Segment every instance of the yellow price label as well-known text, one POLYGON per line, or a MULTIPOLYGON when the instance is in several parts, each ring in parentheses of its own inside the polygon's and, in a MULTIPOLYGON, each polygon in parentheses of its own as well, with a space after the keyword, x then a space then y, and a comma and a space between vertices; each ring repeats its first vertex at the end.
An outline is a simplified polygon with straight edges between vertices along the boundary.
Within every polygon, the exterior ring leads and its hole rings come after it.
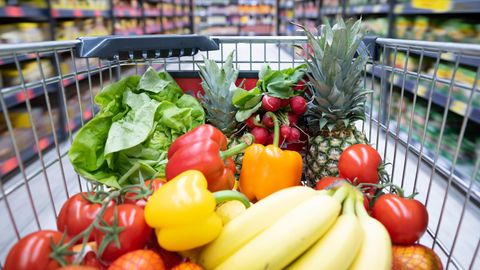
POLYGON ((431 10, 437 12, 442 12, 450 10, 451 8, 452 1, 450 0, 433 0, 435 1, 427 0, 411 0, 411 4, 413 8, 431 10))
POLYGON ((450 52, 451 53, 443 53, 442 55, 442 59, 450 61, 454 61, 456 59, 455 54, 454 54, 450 52))
POLYGON ((457 100, 453 100, 450 106, 450 109, 455 112, 461 115, 465 115, 467 108, 467 104, 463 102, 457 100))
POLYGON ((402 13, 404 10, 405 5, 403 4, 397 4, 394 8, 394 13, 397 14, 402 13))
POLYGON ((428 91, 426 87, 422 85, 420 85, 418 86, 417 95, 420 96, 425 97, 428 91))

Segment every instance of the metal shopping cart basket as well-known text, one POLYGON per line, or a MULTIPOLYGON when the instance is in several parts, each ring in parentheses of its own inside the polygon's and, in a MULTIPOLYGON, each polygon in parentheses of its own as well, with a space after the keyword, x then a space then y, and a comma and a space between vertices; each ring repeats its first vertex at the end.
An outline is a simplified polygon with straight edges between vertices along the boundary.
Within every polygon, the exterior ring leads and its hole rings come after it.
MULTIPOLYGON (((223 62, 229 52, 236 50, 234 63, 241 72, 239 78, 248 78, 254 85, 259 68, 265 63, 279 69, 299 65, 304 61, 296 55, 294 45, 305 45, 306 37, 217 37, 212 39, 194 35, 190 36, 162 36, 86 38, 73 41, 10 45, 0 46, 0 62, 9 68, 0 79, 1 90, 0 103, 2 123, 0 179, 0 232, 0 265, 4 263, 7 252, 19 238, 38 229, 55 228, 55 219, 63 202, 74 193, 90 188, 74 171, 66 156, 76 130, 87 122, 97 112, 92 98, 104 86, 130 74, 141 74, 148 65, 169 71, 184 90, 198 90, 200 81, 196 64, 203 56, 223 62)), ((401 40, 378 38, 369 40, 371 57, 364 70, 364 86, 373 90, 367 101, 366 120, 358 124, 369 140, 391 165, 387 168, 394 182, 405 188, 406 192, 419 191, 418 199, 427 205, 430 216, 429 229, 420 242, 435 249, 447 268, 480 269, 479 251, 480 247, 480 182, 479 178, 480 156, 479 150, 480 100, 479 86, 480 78, 480 46, 474 45, 401 40), (465 76, 466 69, 474 76, 465 76)))

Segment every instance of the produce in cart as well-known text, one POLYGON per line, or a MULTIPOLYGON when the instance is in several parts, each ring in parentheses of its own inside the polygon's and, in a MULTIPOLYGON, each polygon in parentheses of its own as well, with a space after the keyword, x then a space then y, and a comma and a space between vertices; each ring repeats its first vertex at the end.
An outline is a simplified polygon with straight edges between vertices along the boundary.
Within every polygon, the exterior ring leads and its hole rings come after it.
POLYGON ((431 249, 422 245, 418 244, 412 245, 394 245, 392 249, 393 253, 392 270, 409 270, 413 269, 418 270, 442 270, 443 266, 441 261, 437 254, 431 249))
POLYGON ((104 88, 95 98, 95 102, 99 105, 100 111, 94 118, 83 126, 75 137, 68 154, 70 160, 76 172, 88 180, 116 188, 130 184, 139 183, 142 176, 144 179, 159 176, 164 176, 168 149, 171 143, 178 137, 197 126, 205 123, 205 114, 201 106, 195 98, 185 94, 170 75, 165 71, 158 73, 150 67, 142 76, 134 75, 125 78, 104 88))
POLYGON ((259 144, 254 144, 248 147, 245 151, 244 157, 240 174, 239 184, 241 192, 243 193, 252 201, 260 200, 277 191, 289 187, 299 185, 301 180, 303 164, 301 155, 297 151, 282 150, 279 146, 280 133, 279 122, 274 113, 268 111, 267 115, 273 119, 274 125, 274 139, 273 144, 266 146, 259 144))
POLYGON ((238 87, 232 100, 233 104, 238 110, 236 114, 236 120, 240 122, 244 122, 252 134, 255 138, 255 143, 265 145, 272 144, 274 139, 274 124, 271 113, 280 119, 281 126, 280 141, 279 145, 283 147, 285 142, 292 143, 299 143, 301 133, 297 124, 297 120, 306 112, 306 102, 303 96, 303 88, 297 86, 301 84, 306 71, 306 65, 300 65, 293 68, 289 68, 281 70, 274 70, 266 63, 258 74, 259 78, 254 88, 248 91, 238 87))
MULTIPOLYGON (((228 139, 228 148, 240 143, 240 135, 239 124, 235 117, 237 110, 232 101, 235 91, 237 88, 236 83, 239 71, 234 69, 233 60, 234 52, 231 52, 227 57, 223 66, 219 66, 215 61, 205 58, 203 65, 197 64, 202 82, 203 93, 198 94, 199 100, 203 107, 206 113, 207 121, 211 124, 219 129, 228 139)), ((232 157, 239 170, 243 155, 240 153, 232 157)))
POLYGON ((314 36, 308 29, 302 26, 308 38, 308 44, 311 50, 305 50, 306 56, 305 60, 308 68, 308 86, 312 101, 308 104, 307 119, 310 137, 306 158, 306 177, 309 185, 313 187, 318 180, 325 176, 338 176, 338 160, 343 150, 353 144, 368 143, 364 134, 355 128, 355 121, 364 119, 366 95, 370 92, 360 86, 363 71, 368 59, 368 55, 366 51, 359 48, 364 36, 364 29, 362 29, 360 20, 356 21, 350 20, 345 23, 341 18, 332 28, 328 23, 320 28, 318 37, 314 36))
POLYGON ((309 188, 300 186, 283 189, 267 197, 253 205, 241 215, 226 224, 219 236, 201 251, 198 262, 207 269, 284 269, 352 269, 391 269, 391 242, 387 231, 382 224, 368 215, 363 205, 363 197, 360 192, 347 182, 329 191, 315 191, 309 188))

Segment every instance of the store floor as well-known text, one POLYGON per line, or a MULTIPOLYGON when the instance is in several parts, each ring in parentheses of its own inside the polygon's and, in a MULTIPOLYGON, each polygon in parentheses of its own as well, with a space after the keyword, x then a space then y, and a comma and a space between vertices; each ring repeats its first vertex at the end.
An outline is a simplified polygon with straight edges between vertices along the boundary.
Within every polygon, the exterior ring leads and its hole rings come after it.
MULTIPOLYGON (((413 193, 414 180, 418 178, 416 189, 419 193, 416 198, 424 202, 431 183, 429 200, 427 205, 429 213, 429 227, 433 234, 438 230, 437 238, 445 245, 447 250, 452 250, 453 240, 456 240, 453 253, 455 258, 463 268, 480 269, 480 259, 476 261, 475 265, 470 265, 479 241, 480 235, 477 230, 480 226, 480 209, 471 202, 467 202, 464 208, 465 196, 454 187, 450 187, 446 196, 447 182, 445 178, 437 173, 431 174, 431 168, 422 161, 416 178, 417 156, 410 152, 405 160, 405 146, 398 144, 395 152, 395 141, 391 136, 386 144, 384 132, 379 133, 379 141, 376 140, 376 129, 373 125, 370 129, 368 120, 364 127, 368 138, 371 129, 371 141, 383 156, 386 148, 386 161, 391 163, 395 159, 395 172, 393 178, 395 184, 402 184, 402 175, 405 170, 405 175, 403 185, 407 194, 413 193), (440 220, 443 204, 445 204, 442 219, 440 220), (454 237, 459 226, 458 238, 454 237)), ((34 162, 25 168, 25 174, 28 178, 32 178, 28 183, 31 196, 37 215, 33 211, 24 176, 20 174, 14 177, 3 186, 6 192, 15 189, 8 197, 8 203, 20 236, 24 236, 29 233, 39 229, 56 229, 55 218, 67 196, 67 192, 71 195, 81 190, 86 190, 85 182, 76 175, 66 156, 70 142, 66 141, 59 146, 60 159, 57 151, 52 150, 45 154, 44 161, 46 168, 44 172, 32 177, 32 173, 39 171, 43 167, 39 161, 34 162), (50 192, 46 186, 50 186, 50 192)), ((272 68, 283 68, 292 66, 291 56, 284 51, 278 49, 277 45, 247 44, 243 46, 223 46, 223 60, 232 49, 238 49, 237 58, 240 63, 238 68, 257 70, 261 68, 262 63, 249 63, 249 59, 260 62, 267 62, 272 63, 272 68), (279 65, 278 58, 285 62, 279 65)), ((0 200, 0 231, 4 232, 0 237, 0 262, 4 262, 7 252, 17 239, 15 230, 6 207, 6 200, 0 200)), ((430 247, 434 238, 426 233, 420 242, 430 247)), ((445 263, 447 258, 437 245, 435 249, 445 263)), ((208 57, 218 59, 222 58, 219 52, 211 52, 208 57)), ((192 63, 179 65, 182 70, 192 69, 192 63)), ((169 64, 167 70, 178 69, 178 64, 169 64)), ((199 55, 194 59, 202 59, 199 55)), ((390 173, 393 166, 389 166, 390 173)))

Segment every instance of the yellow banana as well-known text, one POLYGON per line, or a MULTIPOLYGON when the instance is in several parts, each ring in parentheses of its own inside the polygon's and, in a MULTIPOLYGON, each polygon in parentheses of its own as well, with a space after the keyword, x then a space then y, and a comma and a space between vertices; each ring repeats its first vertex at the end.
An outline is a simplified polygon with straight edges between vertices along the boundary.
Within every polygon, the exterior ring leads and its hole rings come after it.
POLYGON ((392 246, 390 237, 385 227, 378 221, 368 215, 363 205, 363 200, 357 200, 356 205, 356 210, 360 225, 364 233, 364 240, 358 254, 350 268, 352 270, 390 270, 392 262, 392 246))
POLYGON ((245 245, 216 268, 216 270, 251 270, 282 269, 294 260, 314 243, 333 225, 339 214, 341 209, 341 205, 337 199, 327 195, 320 194, 303 202, 245 245))
POLYGON ((348 268, 358 253, 363 241, 363 232, 360 226, 358 218, 354 214, 354 201, 348 198, 346 203, 344 203, 344 212, 337 220, 330 230, 316 243, 299 258, 286 269, 293 270, 343 270, 348 268), (346 207, 353 212, 345 212, 346 207), (345 204, 351 204, 348 206, 345 204))
POLYGON ((248 242, 301 203, 319 194, 311 188, 300 186, 295 187, 287 188, 274 193, 258 202, 253 205, 240 215, 226 224, 218 237, 203 249, 199 257, 198 263, 207 269, 214 269, 248 242))

